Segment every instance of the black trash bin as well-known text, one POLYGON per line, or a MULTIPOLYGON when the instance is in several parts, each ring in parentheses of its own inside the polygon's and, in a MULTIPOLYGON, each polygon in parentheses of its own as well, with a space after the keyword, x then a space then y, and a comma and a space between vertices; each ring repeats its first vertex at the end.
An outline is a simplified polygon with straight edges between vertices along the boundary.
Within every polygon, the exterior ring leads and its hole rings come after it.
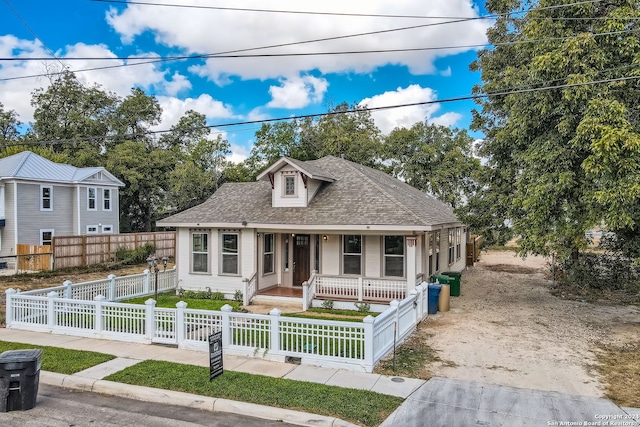
POLYGON ((3 352, 0 356, 0 412, 31 409, 35 406, 37 397, 38 390, 42 351, 41 349, 28 349, 26 350, 12 350, 3 352))

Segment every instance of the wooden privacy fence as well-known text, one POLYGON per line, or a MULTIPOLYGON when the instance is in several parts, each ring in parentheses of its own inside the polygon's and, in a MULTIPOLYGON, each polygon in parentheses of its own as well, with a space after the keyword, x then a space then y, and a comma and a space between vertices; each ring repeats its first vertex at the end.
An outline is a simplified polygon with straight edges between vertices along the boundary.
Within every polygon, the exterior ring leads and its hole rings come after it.
POLYGON ((149 232, 144 233, 110 234, 74 236, 61 236, 53 237, 52 248, 55 269, 70 267, 83 266, 105 263, 115 260, 116 251, 120 248, 134 250, 142 247, 148 243, 155 245, 158 258, 167 257, 175 257, 176 237, 176 232, 149 232))
POLYGON ((16 244, 17 271, 32 271, 51 270, 53 265, 52 252, 52 247, 48 245, 42 245, 16 244))
POLYGON ((478 261, 480 256, 480 245, 483 239, 481 235, 476 235, 472 234, 469 240, 466 244, 466 266, 474 266, 474 263, 478 261))

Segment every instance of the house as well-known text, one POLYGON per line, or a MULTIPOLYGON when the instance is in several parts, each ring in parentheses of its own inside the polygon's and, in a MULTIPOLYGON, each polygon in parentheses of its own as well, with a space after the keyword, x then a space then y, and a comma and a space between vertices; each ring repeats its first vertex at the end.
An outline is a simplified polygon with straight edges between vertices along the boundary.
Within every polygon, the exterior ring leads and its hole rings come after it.
POLYGON ((119 233, 119 202, 118 189, 125 185, 102 167, 78 168, 70 165, 55 163, 28 150, 17 154, 0 159, 0 257, 16 255, 16 244, 49 245, 55 235, 79 235, 113 233, 119 233))
MULTIPOLYGON (((404 296, 431 274, 443 271, 461 271, 465 268, 466 230, 449 206, 387 174, 337 157, 329 156, 313 161, 300 161, 283 156, 258 176, 257 182, 243 183, 226 183, 204 203, 156 222, 160 227, 177 227, 177 251, 176 262, 179 285, 182 289, 201 290, 208 288, 230 295, 244 288, 246 281, 254 281, 257 294, 301 295, 301 286, 313 278, 322 278, 326 286, 340 286, 340 279, 350 279, 353 286, 385 287, 386 282, 400 287, 404 296)), ((397 298, 388 292, 378 299, 389 301, 397 298)))

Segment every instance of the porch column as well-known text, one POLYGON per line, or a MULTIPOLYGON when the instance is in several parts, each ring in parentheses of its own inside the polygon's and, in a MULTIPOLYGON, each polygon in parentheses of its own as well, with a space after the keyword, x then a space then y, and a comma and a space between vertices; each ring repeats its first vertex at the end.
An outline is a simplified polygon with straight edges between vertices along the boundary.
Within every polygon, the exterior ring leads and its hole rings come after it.
POLYGON ((407 279, 407 283, 406 296, 415 288, 416 274, 416 246, 417 236, 406 236, 406 254, 407 273, 406 275, 407 279))

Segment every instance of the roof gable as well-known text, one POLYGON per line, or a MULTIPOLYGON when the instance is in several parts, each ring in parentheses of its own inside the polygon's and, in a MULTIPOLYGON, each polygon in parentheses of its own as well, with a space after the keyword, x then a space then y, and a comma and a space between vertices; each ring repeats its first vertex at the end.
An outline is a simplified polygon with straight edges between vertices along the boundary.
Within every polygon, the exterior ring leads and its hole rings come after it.
POLYGON ((288 157, 283 157, 270 166, 257 176, 257 180, 270 180, 269 175, 274 173, 281 169, 287 164, 291 166, 295 169, 304 174, 309 178, 322 181, 332 182, 336 179, 325 171, 309 162, 302 161, 288 157))
POLYGON ((1 159, 0 160, 0 179, 5 179, 9 178, 48 182, 75 183, 86 181, 98 173, 102 173, 103 179, 99 181, 86 182, 95 185, 124 186, 124 183, 110 173, 103 167, 96 167, 78 168, 74 166, 54 162, 27 150, 23 152, 1 159))

